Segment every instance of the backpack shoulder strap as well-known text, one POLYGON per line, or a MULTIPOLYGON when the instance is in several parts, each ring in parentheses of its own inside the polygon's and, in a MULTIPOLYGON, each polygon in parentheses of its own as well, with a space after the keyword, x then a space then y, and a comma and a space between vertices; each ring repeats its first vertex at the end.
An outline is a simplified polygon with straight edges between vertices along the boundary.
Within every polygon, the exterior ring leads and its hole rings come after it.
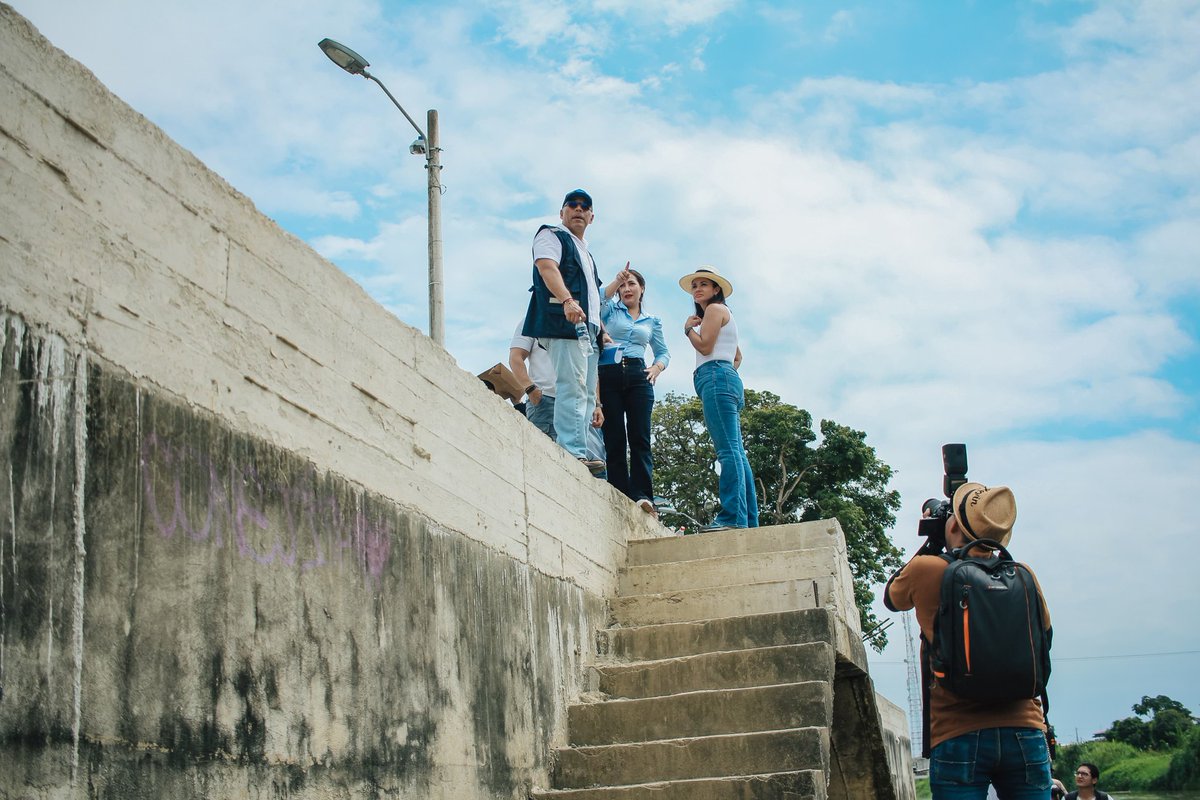
POLYGON ((931 723, 930 695, 932 680, 932 673, 927 644, 922 633, 920 640, 920 656, 922 700, 922 757, 930 759, 931 749, 930 743, 931 723))

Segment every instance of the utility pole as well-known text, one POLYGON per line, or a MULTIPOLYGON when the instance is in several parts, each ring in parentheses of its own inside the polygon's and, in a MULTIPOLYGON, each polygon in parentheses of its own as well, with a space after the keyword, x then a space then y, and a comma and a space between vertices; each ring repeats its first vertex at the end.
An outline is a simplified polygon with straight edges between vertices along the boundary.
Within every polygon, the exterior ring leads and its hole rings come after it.
POLYGON ((921 689, 916 650, 911 628, 911 617, 914 612, 904 612, 903 616, 906 650, 906 658, 908 693, 908 713, 910 728, 910 739, 913 757, 919 756, 923 750, 922 736, 923 732, 921 701, 921 689))
POLYGON ((440 178, 440 156, 438 114, 436 110, 432 109, 427 112, 428 141, 427 145, 428 213, 428 242, 429 318, 430 335, 434 342, 444 347, 445 339, 443 289, 443 268, 440 201, 442 189, 440 178))

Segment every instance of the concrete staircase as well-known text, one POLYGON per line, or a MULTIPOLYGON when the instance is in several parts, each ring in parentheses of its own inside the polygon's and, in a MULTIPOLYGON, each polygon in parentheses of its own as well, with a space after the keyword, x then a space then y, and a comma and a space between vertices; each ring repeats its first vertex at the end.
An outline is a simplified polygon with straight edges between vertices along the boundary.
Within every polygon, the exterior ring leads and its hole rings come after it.
POLYGON ((599 634, 589 693, 568 711, 568 747, 557 749, 551 789, 532 793, 538 800, 742 800, 895 797, 860 635, 843 535, 835 520, 633 542, 620 578, 619 596, 611 600, 612 626, 599 634), (839 733, 839 722, 854 729, 839 733))

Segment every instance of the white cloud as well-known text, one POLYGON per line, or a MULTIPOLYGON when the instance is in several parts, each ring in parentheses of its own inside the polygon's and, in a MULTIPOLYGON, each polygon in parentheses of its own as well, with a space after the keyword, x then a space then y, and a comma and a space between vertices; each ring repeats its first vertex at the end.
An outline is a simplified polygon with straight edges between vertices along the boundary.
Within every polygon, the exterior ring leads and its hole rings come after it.
POLYGON ((597 12, 609 12, 634 18, 639 21, 660 22, 670 30, 675 30, 711 22, 737 5, 736 0, 596 0, 594 7, 597 12))
POLYGON ((499 33, 519 46, 536 50, 554 38, 569 33, 572 22, 568 4, 557 0, 513 0, 513 1, 494 3, 492 10, 500 14, 502 21, 499 29, 499 33))
POLYGON ((822 34, 822 39, 828 43, 835 43, 854 32, 857 24, 856 12, 844 9, 840 9, 832 15, 822 34))

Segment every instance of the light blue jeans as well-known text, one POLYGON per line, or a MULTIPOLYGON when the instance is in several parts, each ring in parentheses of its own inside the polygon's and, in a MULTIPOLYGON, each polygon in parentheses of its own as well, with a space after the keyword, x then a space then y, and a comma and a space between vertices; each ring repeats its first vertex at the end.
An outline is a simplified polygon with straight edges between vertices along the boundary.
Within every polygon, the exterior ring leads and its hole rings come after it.
MULTIPOLYGON (((528 420, 536 427, 552 439, 556 441, 556 432, 554 426, 554 418, 555 398, 544 394, 541 401, 537 404, 527 402, 525 412, 528 420)), ((606 451, 600 429, 592 427, 589 422, 586 449, 588 460, 606 461, 606 451)), ((597 478, 607 479, 607 469, 598 473, 594 473, 597 478)))
POLYGON ((713 524, 741 528, 758 526, 758 504, 752 471, 743 444, 740 423, 740 412, 744 405, 744 388, 738 372, 729 361, 710 361, 698 366, 693 375, 694 388, 701 401, 706 426, 713 441, 720 466, 719 491, 721 509, 713 524))
POLYGON ((554 426, 555 397, 543 394, 541 400, 537 405, 527 399, 525 413, 528 420, 553 440, 556 440, 556 432, 554 426))
POLYGON ((1002 727, 978 730, 941 742, 931 750, 930 783, 934 800, 986 800, 989 783, 994 785, 1000 800, 1047 800, 1052 786, 1049 752, 1044 732, 1033 728, 1002 727))
POLYGON ((547 350, 556 373, 554 416, 554 426, 558 443, 574 457, 586 458, 588 432, 595 407, 598 363, 598 354, 594 352, 586 358, 581 351, 577 339, 554 339, 546 338, 540 340, 547 350))

